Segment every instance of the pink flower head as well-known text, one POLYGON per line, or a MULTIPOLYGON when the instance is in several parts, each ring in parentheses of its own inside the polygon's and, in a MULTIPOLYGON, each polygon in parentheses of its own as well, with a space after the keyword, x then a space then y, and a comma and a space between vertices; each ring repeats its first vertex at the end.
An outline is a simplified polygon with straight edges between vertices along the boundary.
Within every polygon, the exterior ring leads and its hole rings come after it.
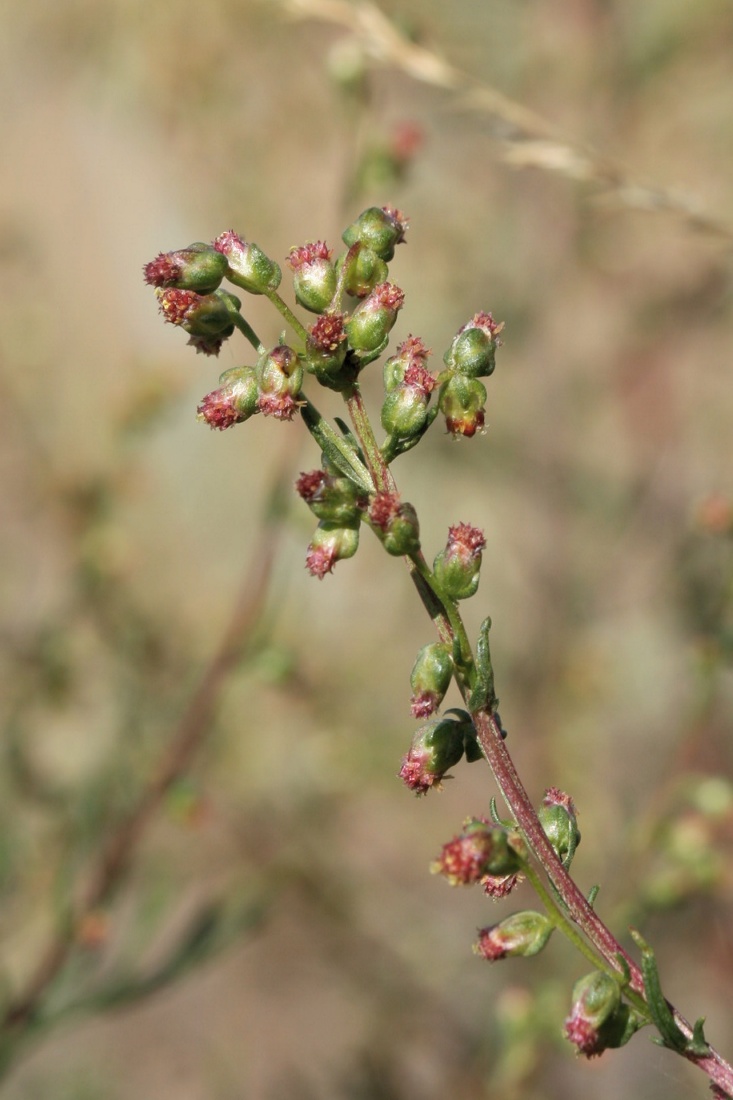
POLYGON ((146 283, 155 287, 168 287, 179 280, 182 270, 182 266, 179 254, 175 252, 162 253, 143 267, 144 277, 146 283))
POLYGON ((396 313, 403 306, 405 296, 403 291, 397 285, 387 282, 376 285, 367 300, 374 303, 373 308, 382 308, 396 313))
POLYGON ((522 874, 514 873, 508 875, 498 876, 492 875, 488 875, 482 880, 482 884, 485 894, 495 900, 500 900, 509 895, 518 884, 523 880, 522 874))
POLYGON ((197 409, 198 416, 203 420, 213 429, 222 431, 242 421, 244 417, 236 407, 235 400, 235 395, 230 387, 223 387, 206 395, 202 400, 197 409))
POLYGON ((546 789, 543 799, 543 805, 548 807, 555 806, 560 806, 567 810, 568 814, 573 817, 577 816, 576 809, 572 797, 555 787, 550 787, 546 789))
POLYGON ((323 241, 315 241, 291 249, 286 261, 293 271, 312 265, 320 261, 330 261, 332 252, 323 241))
POLYGON ((213 248, 224 255, 229 259, 246 253, 249 247, 248 243, 233 230, 228 230, 219 235, 212 243, 213 248))
POLYGON ((403 383, 407 386, 419 391, 427 397, 432 392, 438 382, 433 375, 423 366, 419 362, 413 361, 408 366, 405 371, 403 379, 403 383))
POLYGON ((398 495, 387 491, 380 491, 374 497, 369 508, 369 520, 382 531, 386 531, 390 525, 400 514, 401 501, 398 495))
POLYGON ((440 790, 445 772, 434 770, 434 756, 430 749, 423 747, 419 748, 411 748, 404 758, 398 775, 409 789, 420 795, 424 795, 433 787, 440 790))
POLYGON ((446 550, 448 557, 457 558, 467 562, 480 556, 486 545, 486 540, 482 531, 468 524, 460 523, 449 528, 448 538, 446 550))
POLYGON ((344 328, 344 313, 325 313, 316 320, 309 330, 309 343, 317 350, 326 353, 332 353, 338 350, 339 345, 346 340, 346 334, 344 328))
POLYGON ((282 392, 261 393, 258 402, 258 409, 266 416, 271 416, 278 420, 285 421, 291 421, 303 402, 296 400, 290 393, 282 392))
POLYGON ((423 365, 431 353, 430 349, 427 348, 421 338, 410 335, 396 348, 396 356, 405 360, 410 364, 415 363, 423 365))
POLYGON ((296 490, 303 500, 307 503, 317 499, 323 488, 329 479, 325 471, 321 469, 317 469, 309 472, 305 472, 300 475, 296 482, 296 490))
POLYGON ((170 288, 156 290, 160 311, 163 315, 166 322, 176 325, 183 325, 190 321, 192 314, 201 303, 202 296, 193 291, 170 288))
POLYGON ((306 556, 306 567, 312 575, 322 580, 326 574, 331 572, 338 559, 335 547, 331 545, 310 546, 306 556))
POLYGON ((458 332, 464 332, 472 328, 477 328, 484 332, 494 343, 497 346, 501 345, 501 341, 497 336, 504 328, 504 322, 496 322, 490 312, 482 311, 474 315, 471 321, 467 322, 458 332))
POLYGON ((464 827, 464 831, 443 846, 440 856, 431 866, 432 872, 442 874, 453 885, 470 885, 480 882, 488 872, 486 866, 494 851, 493 827, 486 819, 473 819, 470 827, 464 827))

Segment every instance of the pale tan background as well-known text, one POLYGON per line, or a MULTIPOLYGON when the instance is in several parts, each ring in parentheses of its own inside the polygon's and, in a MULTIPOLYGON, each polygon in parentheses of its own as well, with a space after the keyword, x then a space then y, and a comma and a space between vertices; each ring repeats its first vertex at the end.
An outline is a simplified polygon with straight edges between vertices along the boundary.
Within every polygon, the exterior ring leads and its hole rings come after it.
MULTIPOLYGON (((481 591, 466 611, 473 630, 490 610, 502 717, 533 798, 552 782, 573 793, 581 812, 580 884, 602 883, 599 907, 620 933, 637 918, 658 948, 666 992, 691 1017, 706 1013, 710 1039, 732 1054, 731 811, 724 788, 703 788, 720 808, 712 821, 688 805, 699 775, 731 777, 730 611, 720 596, 731 574, 730 545, 701 531, 698 508, 711 493, 733 498, 730 242, 679 217, 601 201, 599 189, 542 166, 518 170, 503 160, 502 127, 444 92, 389 70, 372 74, 368 102, 347 104, 328 73, 345 32, 318 22, 288 23, 275 2, 163 0, 114 4, 38 0, 5 8, 0 18, 1 540, 6 746, 0 813, 0 928, 9 983, 21 982, 47 933, 59 866, 77 869, 143 780, 223 628, 257 529, 268 478, 289 446, 293 475, 318 463, 300 428, 257 420, 219 436, 194 421, 195 406, 222 370, 247 358, 241 341, 207 361, 160 319, 139 269, 158 252, 236 228, 281 261, 291 246, 320 236, 336 247, 341 230, 366 204, 392 202, 411 216, 409 239, 390 269, 408 297, 395 337, 418 332, 439 357, 459 324, 484 307, 507 322, 505 345, 490 383, 486 436, 453 444, 437 426, 421 448, 395 465, 402 490, 420 511, 428 556, 440 548, 449 522, 472 521, 488 535, 481 591), (419 126, 425 141, 403 179, 350 194, 358 159, 405 122, 419 126), (625 907, 655 872, 654 883, 679 882, 683 901, 659 913, 625 907), (133 432, 131 415, 163 399, 161 412, 133 432), (38 783, 62 790, 61 806, 39 797, 38 783), (36 778, 23 788, 17 753, 36 778), (680 835, 653 826, 672 817, 680 835)), ((415 651, 431 634, 402 569, 366 538, 358 556, 320 585, 302 569, 311 520, 295 498, 278 556, 261 658, 233 677, 192 784, 192 813, 172 803, 150 834, 93 959, 79 962, 79 981, 124 959, 152 960, 202 898, 233 890, 267 906, 258 930, 156 996, 105 1015, 72 1019, 40 1041, 1 1086, 10 1100, 404 1098, 704 1096, 705 1079, 641 1034, 623 1051, 586 1065, 558 1040, 571 984, 584 965, 558 942, 539 959, 488 968, 469 952, 475 929, 508 911, 428 876, 428 862, 469 812, 485 812, 493 787, 483 766, 461 767, 442 795, 416 802, 393 777, 411 736, 407 679, 415 651), (525 1038, 522 1021, 537 1014, 539 1037, 525 1038)), ((733 15, 727 2, 427 2, 383 3, 383 10, 454 64, 537 111, 568 135, 623 163, 631 178, 671 187, 733 225, 733 15)), ((246 313, 268 342, 278 339, 278 321, 257 300, 246 313)), ((378 369, 366 392, 378 400, 378 369)))

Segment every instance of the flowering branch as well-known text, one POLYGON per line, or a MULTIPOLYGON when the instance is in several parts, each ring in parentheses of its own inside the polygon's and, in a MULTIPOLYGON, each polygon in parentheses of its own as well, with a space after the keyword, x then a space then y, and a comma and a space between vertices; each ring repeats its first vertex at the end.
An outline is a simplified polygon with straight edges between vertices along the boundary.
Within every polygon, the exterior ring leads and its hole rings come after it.
POLYGON ((641 965, 622 947, 568 873, 580 838, 572 798, 550 787, 540 808, 534 808, 509 754, 499 713, 489 643, 491 620, 486 619, 472 647, 458 605, 477 594, 485 537, 467 522, 450 526, 446 544, 429 565, 423 553, 416 509, 400 497, 390 464, 417 445, 441 413, 450 435, 471 438, 484 427, 485 382, 493 374, 502 328, 487 311, 475 314, 453 337, 437 376, 428 370, 429 351, 418 337, 409 336, 383 364, 385 397, 379 417, 386 436, 380 446, 360 392, 359 374, 384 353, 405 295, 388 277, 396 246, 404 242, 408 222, 397 209, 368 208, 342 235, 346 250, 336 261, 323 240, 290 250, 295 301, 318 318, 307 328, 280 297, 281 268, 260 249, 229 230, 212 243, 161 255, 144 269, 146 278, 156 289, 164 319, 185 329, 197 350, 212 355, 239 328, 258 352, 256 363, 225 371, 218 389, 202 398, 198 417, 220 431, 259 414, 290 422, 297 412, 321 451, 321 468, 301 474, 295 488, 319 522, 305 556, 308 571, 320 580, 357 552, 362 526, 370 528, 389 555, 402 557, 439 638, 419 651, 411 676, 413 716, 421 721, 399 773, 407 787, 419 795, 440 787, 443 777, 461 761, 487 760, 512 817, 469 817, 460 834, 446 845, 432 867, 454 885, 481 884, 491 897, 506 897, 522 875, 528 878, 546 912, 518 912, 480 933, 476 951, 490 962, 511 955, 530 957, 544 949, 554 930, 566 935, 595 969, 575 984, 565 1030, 568 1040, 589 1057, 625 1044, 641 1026, 654 1025, 660 1042, 704 1070, 720 1096, 733 1098, 733 1068, 706 1041, 701 1020, 692 1027, 663 997, 654 951, 634 932, 641 965), (295 345, 262 346, 240 314, 241 302, 219 285, 225 277, 248 293, 266 295, 294 332, 295 345), (352 423, 328 424, 302 389, 307 379, 341 394, 352 423), (437 714, 452 680, 456 682, 465 707, 437 714))

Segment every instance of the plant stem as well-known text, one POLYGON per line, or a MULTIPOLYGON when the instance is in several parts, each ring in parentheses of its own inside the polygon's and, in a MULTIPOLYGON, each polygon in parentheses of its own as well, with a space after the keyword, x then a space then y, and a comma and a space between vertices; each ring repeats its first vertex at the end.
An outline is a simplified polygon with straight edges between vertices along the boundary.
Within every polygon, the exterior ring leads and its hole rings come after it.
POLYGON ((256 350, 258 355, 262 355, 266 349, 257 336, 253 329, 240 313, 235 313, 232 318, 234 324, 256 350))
POLYGON ((265 290, 264 293, 277 310, 290 326, 305 346, 308 337, 308 333, 306 329, 284 300, 276 291, 270 290, 265 290))

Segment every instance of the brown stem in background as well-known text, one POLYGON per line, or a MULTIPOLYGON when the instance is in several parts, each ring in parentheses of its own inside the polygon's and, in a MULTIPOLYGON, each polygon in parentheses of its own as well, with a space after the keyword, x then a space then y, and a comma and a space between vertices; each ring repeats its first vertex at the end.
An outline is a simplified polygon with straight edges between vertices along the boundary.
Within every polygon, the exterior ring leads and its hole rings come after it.
POLYGON ((137 845, 172 785, 185 774, 212 728, 212 720, 225 682, 246 649, 248 637, 262 615, 281 531, 282 499, 289 484, 292 464, 291 447, 285 447, 266 501, 266 513, 232 616, 218 648, 211 660, 136 806, 103 843, 68 919, 57 930, 25 988, 7 1007, 0 1020, 0 1034, 21 1033, 40 1008, 44 994, 67 961, 74 947, 80 922, 108 899, 127 871, 137 845))

